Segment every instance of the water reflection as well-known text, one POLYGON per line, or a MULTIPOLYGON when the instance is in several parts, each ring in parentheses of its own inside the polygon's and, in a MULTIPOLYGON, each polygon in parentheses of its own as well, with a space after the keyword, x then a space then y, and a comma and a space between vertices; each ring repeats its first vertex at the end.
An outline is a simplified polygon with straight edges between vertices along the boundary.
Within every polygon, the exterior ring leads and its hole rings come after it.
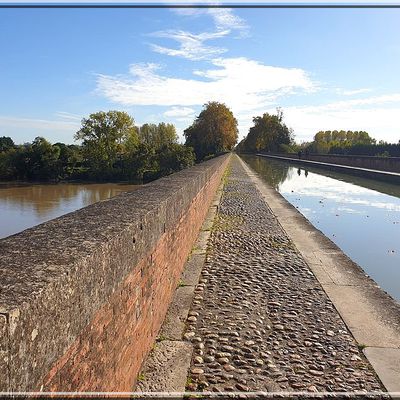
POLYGON ((398 185, 310 168, 305 169, 296 167, 284 162, 272 160, 260 157, 244 156, 243 159, 317 227, 355 261, 385 290, 398 300, 400 299, 400 189, 398 185), (275 179, 279 175, 284 179, 275 179))
POLYGON ((0 237, 5 237, 54 218, 102 200, 110 198, 122 192, 135 189, 137 185, 113 184, 47 184, 45 185, 0 185, 0 237))

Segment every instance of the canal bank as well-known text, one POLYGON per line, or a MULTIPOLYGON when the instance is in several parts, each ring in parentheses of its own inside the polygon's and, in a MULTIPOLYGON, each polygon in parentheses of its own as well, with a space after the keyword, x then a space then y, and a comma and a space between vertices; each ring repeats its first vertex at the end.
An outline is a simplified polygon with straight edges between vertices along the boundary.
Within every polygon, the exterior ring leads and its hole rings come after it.
MULTIPOLYGON (((396 366, 399 334, 398 324, 399 308, 393 300, 378 289, 374 283, 336 247, 311 225, 273 189, 267 187, 236 155, 231 162, 230 172, 224 181, 222 196, 212 228, 203 269, 193 292, 191 308, 186 310, 186 328, 179 339, 167 338, 173 341, 186 343, 193 352, 189 366, 183 366, 187 374, 186 391, 235 392, 350 392, 361 397, 369 392, 383 389, 380 379, 389 391, 399 391, 396 366), (372 309, 361 308, 367 315, 356 315, 354 321, 343 315, 338 299, 332 299, 325 286, 325 282, 344 290, 346 285, 357 285, 355 289, 364 288, 366 292, 375 296, 366 297, 372 309), (380 332, 374 341, 367 340, 369 326, 373 336, 380 332), (339 266, 346 268, 352 265, 346 276, 339 266), (377 377, 364 353, 377 370, 377 377), (324 268, 329 269, 330 263, 334 265, 328 275, 324 268), (314 270, 321 270, 318 279, 314 270), (315 257, 306 259, 307 254, 315 257)), ((169 390, 159 382, 153 384, 157 372, 151 374, 151 368, 143 374, 144 390, 160 391, 169 390)), ((175 363, 167 360, 164 353, 153 365, 158 365, 159 371, 174 370, 175 363)), ((167 339, 162 330, 159 339, 161 344, 167 339)), ((366 301, 360 294, 356 301, 366 301)), ((346 301, 351 302, 355 300, 354 294, 346 301)))
POLYGON ((394 183, 400 183, 400 173, 370 169, 352 166, 316 161, 308 160, 303 158, 299 158, 279 156, 268 154, 259 153, 255 154, 262 157, 289 162, 297 164, 304 166, 312 166, 354 175, 367 178, 376 179, 394 183))

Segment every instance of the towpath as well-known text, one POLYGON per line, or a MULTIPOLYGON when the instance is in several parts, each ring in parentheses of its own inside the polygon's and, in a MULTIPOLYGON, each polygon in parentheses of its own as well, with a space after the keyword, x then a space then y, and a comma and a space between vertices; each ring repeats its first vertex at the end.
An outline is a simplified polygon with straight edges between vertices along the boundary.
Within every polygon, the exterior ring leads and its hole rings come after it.
POLYGON ((222 197, 212 231, 206 260, 188 317, 185 338, 193 343, 194 350, 188 377, 186 390, 191 391, 308 391, 312 392, 321 391, 379 391, 383 388, 374 371, 321 286, 281 226, 237 157, 234 155, 223 189, 222 197))

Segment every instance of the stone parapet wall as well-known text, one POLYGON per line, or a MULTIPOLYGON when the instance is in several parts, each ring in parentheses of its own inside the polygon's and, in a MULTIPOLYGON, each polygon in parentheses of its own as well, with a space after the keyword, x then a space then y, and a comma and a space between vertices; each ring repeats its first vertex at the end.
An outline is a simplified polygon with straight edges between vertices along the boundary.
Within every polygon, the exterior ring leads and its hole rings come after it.
POLYGON ((100 202, 35 227, 0 241, 0 391, 131 391, 140 367, 151 348, 165 315, 182 270, 228 162, 230 156, 224 155, 154 182, 106 201, 100 202))

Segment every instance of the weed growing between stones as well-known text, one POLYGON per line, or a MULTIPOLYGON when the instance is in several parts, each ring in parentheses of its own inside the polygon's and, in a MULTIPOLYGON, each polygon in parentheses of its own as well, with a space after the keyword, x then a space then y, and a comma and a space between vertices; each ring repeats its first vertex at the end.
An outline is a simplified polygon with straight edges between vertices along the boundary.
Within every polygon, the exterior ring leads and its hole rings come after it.
POLYGON ((166 336, 162 335, 161 335, 156 338, 156 342, 158 342, 158 343, 168 339, 166 336))
POLYGON ((243 222, 243 217, 239 216, 234 216, 222 213, 218 213, 215 220, 214 224, 212 228, 212 232, 217 232, 234 230, 237 226, 240 226, 243 222))
POLYGON ((183 287, 187 286, 183 281, 181 278, 178 283, 177 287, 183 287))

